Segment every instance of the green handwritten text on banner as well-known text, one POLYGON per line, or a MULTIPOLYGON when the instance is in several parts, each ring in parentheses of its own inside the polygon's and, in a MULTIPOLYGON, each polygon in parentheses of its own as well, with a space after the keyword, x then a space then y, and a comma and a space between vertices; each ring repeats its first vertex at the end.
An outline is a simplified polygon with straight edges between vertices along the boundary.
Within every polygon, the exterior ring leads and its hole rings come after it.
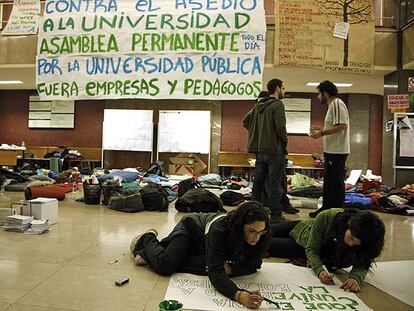
POLYGON ((84 1, 78 0, 47 0, 45 6, 45 11, 39 27, 39 36, 37 52, 37 90, 42 99, 94 99, 127 98, 240 99, 252 99, 260 94, 264 62, 266 24, 262 0, 117 0, 84 1))

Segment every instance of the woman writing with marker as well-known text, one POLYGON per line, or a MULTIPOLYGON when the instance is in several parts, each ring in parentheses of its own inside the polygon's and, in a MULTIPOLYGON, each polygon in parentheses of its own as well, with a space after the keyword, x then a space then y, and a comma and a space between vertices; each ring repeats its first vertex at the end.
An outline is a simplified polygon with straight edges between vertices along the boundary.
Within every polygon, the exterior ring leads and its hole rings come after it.
POLYGON ((385 228, 383 223, 377 215, 369 211, 354 209, 340 209, 336 208, 321 212, 315 219, 298 221, 291 221, 272 225, 272 239, 269 249, 269 254, 274 257, 293 258, 302 258, 307 259, 312 269, 322 282, 326 284, 333 284, 333 274, 329 273, 328 269, 332 270, 353 266, 349 276, 341 286, 346 291, 359 292, 361 284, 375 259, 380 256, 384 243, 385 228))
POLYGON ((151 230, 137 236, 132 240, 130 248, 136 264, 147 264, 156 272, 162 275, 170 275, 176 272, 191 273, 201 275, 208 275, 211 282, 217 291, 225 296, 253 309, 259 308, 263 299, 259 292, 247 292, 239 289, 230 278, 255 273, 262 265, 262 256, 267 250, 271 237, 269 230, 269 215, 259 202, 251 201, 243 204, 237 209, 226 214, 204 213, 193 213, 185 215, 166 238, 159 241, 155 230, 151 230))

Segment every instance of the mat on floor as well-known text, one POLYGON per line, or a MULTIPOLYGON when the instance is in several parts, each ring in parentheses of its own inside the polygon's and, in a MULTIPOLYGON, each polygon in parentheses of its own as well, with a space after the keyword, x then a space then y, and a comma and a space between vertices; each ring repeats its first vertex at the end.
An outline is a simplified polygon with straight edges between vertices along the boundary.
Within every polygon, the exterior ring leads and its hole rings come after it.
MULTIPOLYGON (((335 285, 327 285, 321 284, 310 269, 282 263, 264 263, 258 273, 241 277, 233 278, 233 281, 241 288, 252 291, 259 290, 263 296, 279 303, 281 310, 317 310, 321 309, 338 310, 357 310, 362 311, 371 310, 354 294, 343 290, 339 288, 340 281, 336 279, 335 285)), ((165 299, 174 299, 183 303, 184 309, 199 310, 246 310, 242 305, 219 294, 214 288, 207 277, 181 273, 176 273, 171 277, 165 299)), ((273 304, 263 301, 260 310, 273 310, 278 309, 273 304)))
POLYGON ((413 284, 414 276, 414 260, 408 260, 406 261, 400 261, 378 262, 373 269, 374 274, 369 274, 366 278, 366 282, 410 305, 414 306, 413 284))

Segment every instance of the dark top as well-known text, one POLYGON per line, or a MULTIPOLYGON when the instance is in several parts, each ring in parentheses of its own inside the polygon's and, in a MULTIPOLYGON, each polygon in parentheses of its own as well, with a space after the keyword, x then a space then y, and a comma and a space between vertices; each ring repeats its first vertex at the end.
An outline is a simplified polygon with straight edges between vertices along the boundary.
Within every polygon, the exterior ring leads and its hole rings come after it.
POLYGON ((212 284, 219 293, 233 300, 238 288, 229 278, 244 275, 251 274, 261 267, 262 260, 259 252, 254 247, 250 246, 245 242, 243 237, 240 237, 240 242, 231 244, 229 240, 229 233, 225 224, 225 214, 215 213, 191 213, 184 216, 174 229, 161 243, 168 243, 174 236, 181 235, 186 235, 191 237, 193 241, 193 245, 190 252, 191 256, 206 255, 206 266, 200 266, 198 271, 191 272, 202 275, 207 274, 212 284), (224 263, 227 263, 232 269, 232 273, 230 276, 225 273, 224 263), (216 220, 210 226, 206 235, 206 228, 212 220, 216 220), (218 215, 223 215, 223 218, 215 219, 218 215))
MULTIPOLYGON (((224 264, 226 262, 232 267, 232 273, 230 277, 246 275, 254 273, 261 268, 262 261, 260 253, 253 247, 248 245, 244 240, 238 245, 230 245, 229 237, 229 233, 225 226, 224 217, 211 225, 209 232, 206 236, 206 249, 208 272, 209 279, 215 288, 222 294, 230 299, 234 299, 235 293, 239 290, 233 281, 230 280, 229 276, 225 273, 224 264)), ((244 239, 242 236, 240 239, 244 239)))

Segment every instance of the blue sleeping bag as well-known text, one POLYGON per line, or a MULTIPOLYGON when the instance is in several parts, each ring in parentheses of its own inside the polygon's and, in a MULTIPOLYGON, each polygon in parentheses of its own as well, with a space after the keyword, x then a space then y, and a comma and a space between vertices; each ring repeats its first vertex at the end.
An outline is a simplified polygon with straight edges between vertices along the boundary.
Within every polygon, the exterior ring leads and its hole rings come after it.
POLYGON ((345 207, 351 206, 356 206, 361 207, 365 209, 369 209, 371 207, 372 203, 372 199, 369 197, 359 194, 351 193, 353 194, 346 194, 345 197, 345 207))

